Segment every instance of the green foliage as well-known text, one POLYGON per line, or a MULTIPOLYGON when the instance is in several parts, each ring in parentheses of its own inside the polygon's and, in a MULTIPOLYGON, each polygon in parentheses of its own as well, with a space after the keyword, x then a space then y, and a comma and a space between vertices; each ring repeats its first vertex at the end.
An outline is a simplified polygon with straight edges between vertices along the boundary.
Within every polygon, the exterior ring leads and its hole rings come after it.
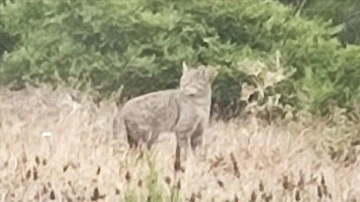
MULTIPOLYGON (((11 37, 10 34, 5 31, 1 19, 0 20, 0 63, 1 61, 2 55, 3 55, 5 51, 11 51, 15 45, 16 39, 15 37, 11 37)), ((0 7, 3 3, 4 5, 5 0, 0 0, 0 7)))
POLYGON ((359 46, 342 48, 340 43, 332 36, 340 31, 339 27, 331 27, 329 23, 319 19, 309 20, 292 14, 291 9, 275 1, 249 0, 225 1, 205 0, 185 1, 145 0, 122 1, 112 0, 96 1, 92 0, 64 1, 50 1, 30 0, 25 2, 14 0, 0 4, 0 20, 3 32, 12 37, 18 36, 13 50, 3 55, 0 67, 0 80, 2 85, 20 87, 27 83, 35 84, 45 82, 55 85, 68 85, 85 90, 91 89, 108 96, 122 88, 123 99, 148 92, 177 86, 181 70, 181 61, 187 61, 191 65, 200 64, 219 65, 219 75, 214 85, 214 101, 223 112, 231 104, 237 104, 241 94, 241 87, 244 82, 255 83, 253 77, 248 76, 238 63, 246 59, 263 61, 270 69, 274 60, 274 53, 278 51, 282 54, 280 66, 297 69, 293 76, 269 88, 266 93, 274 94, 279 93, 283 95, 281 101, 299 108, 314 111, 325 109, 327 100, 334 99, 344 106, 350 106, 354 99, 360 95, 359 84, 359 68, 360 60, 357 53, 359 46))
POLYGON ((300 13, 311 18, 318 17, 331 21, 333 25, 338 25, 343 24, 344 28, 337 35, 341 42, 347 44, 355 44, 360 45, 360 1, 356 0, 344 0, 340 1, 336 0, 326 0, 328 1, 318 0, 309 1, 303 0, 278 0, 281 2, 292 5, 296 13, 300 13))
MULTIPOLYGON (((176 202, 180 201, 181 198, 177 196, 173 196, 173 192, 170 196, 167 190, 160 181, 162 180, 160 174, 159 176, 159 171, 156 167, 155 159, 153 157, 150 152, 143 151, 144 156, 140 159, 146 161, 146 163, 149 168, 149 173, 145 179, 144 183, 145 185, 144 187, 140 186, 138 188, 127 190, 125 194, 125 201, 128 202, 142 201, 165 202, 176 202), (144 188, 146 189, 148 193, 147 194, 143 194, 141 193, 139 188, 144 188)), ((179 191, 178 189, 174 188, 170 188, 171 192, 179 191)))

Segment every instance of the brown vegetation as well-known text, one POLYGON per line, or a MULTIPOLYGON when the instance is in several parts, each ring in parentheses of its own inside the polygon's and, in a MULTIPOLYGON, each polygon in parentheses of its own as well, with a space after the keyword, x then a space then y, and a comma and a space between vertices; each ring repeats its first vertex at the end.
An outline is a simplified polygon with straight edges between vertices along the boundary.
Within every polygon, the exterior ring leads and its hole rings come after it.
POLYGON ((197 157, 191 156, 182 174, 174 176, 174 160, 173 149, 176 143, 174 136, 162 135, 159 141, 150 152, 139 153, 131 151, 124 151, 111 140, 111 124, 116 111, 115 103, 109 101, 94 104, 89 97, 77 95, 69 90, 58 90, 53 92, 44 87, 37 89, 30 88, 15 92, 0 89, 0 201, 125 201, 137 201, 132 199, 137 196, 142 197, 141 202, 156 192, 165 199, 178 190, 183 201, 335 201, 360 201, 360 171, 359 151, 355 144, 343 160, 332 161, 330 156, 315 151, 309 142, 318 137, 325 137, 328 133, 325 123, 318 121, 313 128, 300 123, 291 122, 281 125, 266 125, 255 119, 238 120, 227 123, 221 122, 212 123, 210 130, 206 131, 202 156, 197 157))

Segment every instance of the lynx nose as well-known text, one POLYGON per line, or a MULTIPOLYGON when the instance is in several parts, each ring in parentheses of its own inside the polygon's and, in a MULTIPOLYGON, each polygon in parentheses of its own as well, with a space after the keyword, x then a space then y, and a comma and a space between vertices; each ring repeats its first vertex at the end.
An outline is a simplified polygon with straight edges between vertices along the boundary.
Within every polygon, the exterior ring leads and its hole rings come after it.
POLYGON ((186 95, 193 95, 197 94, 198 90, 195 88, 189 87, 186 87, 182 88, 182 89, 186 95))

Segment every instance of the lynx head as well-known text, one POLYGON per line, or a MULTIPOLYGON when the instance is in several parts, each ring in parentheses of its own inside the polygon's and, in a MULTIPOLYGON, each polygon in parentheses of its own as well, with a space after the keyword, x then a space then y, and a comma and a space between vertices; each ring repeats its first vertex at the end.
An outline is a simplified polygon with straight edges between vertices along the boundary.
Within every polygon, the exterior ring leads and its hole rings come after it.
POLYGON ((197 68, 189 68, 184 61, 182 65, 183 66, 183 70, 181 79, 180 80, 180 88, 186 95, 193 96, 203 96, 211 94, 211 85, 217 75, 217 71, 216 70, 211 68, 207 68, 203 66, 202 65, 197 68))

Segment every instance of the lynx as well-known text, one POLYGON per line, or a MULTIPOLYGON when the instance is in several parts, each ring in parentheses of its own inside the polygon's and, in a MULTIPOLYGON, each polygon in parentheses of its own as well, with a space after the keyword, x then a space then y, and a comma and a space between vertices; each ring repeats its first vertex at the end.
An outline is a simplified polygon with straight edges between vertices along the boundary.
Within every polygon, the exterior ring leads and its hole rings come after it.
POLYGON ((177 147, 183 160, 186 160, 186 156, 188 148, 189 142, 194 152, 198 146, 203 144, 203 133, 208 124, 210 114, 211 96, 211 86, 217 74, 216 70, 200 66, 197 68, 190 68, 183 62, 183 68, 182 75, 180 79, 180 88, 153 92, 129 100, 116 114, 113 124, 113 134, 115 138, 126 138, 130 147, 136 147, 141 143, 145 143, 148 149, 154 144, 162 132, 174 132, 176 136, 177 147))

